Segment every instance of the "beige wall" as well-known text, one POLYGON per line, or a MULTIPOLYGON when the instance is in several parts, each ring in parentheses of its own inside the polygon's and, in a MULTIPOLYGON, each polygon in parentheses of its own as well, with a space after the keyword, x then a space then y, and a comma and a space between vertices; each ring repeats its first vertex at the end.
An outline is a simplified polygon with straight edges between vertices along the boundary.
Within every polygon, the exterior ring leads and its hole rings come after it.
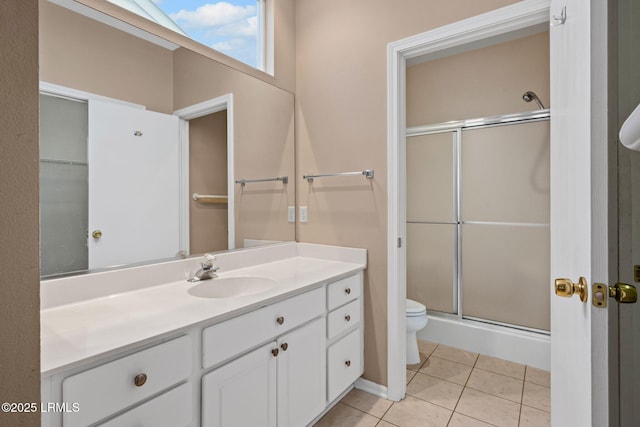
MULTIPOLYGON (((224 110, 219 112, 200 117, 189 121, 189 194, 220 195, 227 195, 227 114, 224 110)), ((196 254, 224 250, 228 249, 228 203, 215 203, 211 200, 194 201, 191 197, 189 202, 190 254, 196 254)))
POLYGON ((527 103, 522 100, 522 95, 529 90, 537 94, 546 108, 550 108, 549 99, 549 35, 547 31, 532 36, 412 66, 407 69, 407 126, 414 126, 438 123, 447 121, 490 116, 538 109, 535 102, 527 103))
MULTIPOLYGON (((0 2, 0 38, 2 45, 2 53, 0 61, 0 130, 0 201, 0 269, 2 276, 0 283, 0 301, 4 302, 0 315, 0 402, 40 402, 39 285, 39 228, 38 191, 38 5, 37 0, 0 2)), ((0 426, 40 426, 40 413, 0 413, 0 426)))
POLYGON ((153 44, 127 34, 53 4, 46 0, 40 0, 40 79, 47 82, 144 105, 150 110, 166 113, 173 113, 172 78, 172 52, 153 44))
POLYGON ((369 265, 365 279, 365 378, 381 384, 387 384, 387 301, 386 232, 387 228, 386 143, 386 46, 390 42, 509 4, 513 0, 458 0, 445 2, 433 0, 376 1, 297 0, 296 5, 296 129, 298 204, 309 206, 309 223, 298 225, 297 236, 300 241, 361 247, 367 248, 369 265), (375 169, 375 178, 369 182, 360 177, 336 178, 318 180, 311 185, 301 179, 301 174, 361 170, 367 168, 375 169))

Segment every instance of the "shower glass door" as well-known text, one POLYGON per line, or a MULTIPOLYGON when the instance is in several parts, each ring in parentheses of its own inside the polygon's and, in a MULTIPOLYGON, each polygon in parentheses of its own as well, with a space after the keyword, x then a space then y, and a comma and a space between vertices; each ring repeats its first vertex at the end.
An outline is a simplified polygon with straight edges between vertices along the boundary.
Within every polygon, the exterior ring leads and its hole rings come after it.
POLYGON ((545 333, 550 327, 550 311, 548 281, 550 272, 549 237, 549 121, 523 121, 508 124, 460 126, 456 129, 409 134, 406 141, 407 165, 407 297, 423 303, 431 313, 438 312, 457 317, 545 333))
POLYGON ((485 320, 539 330, 550 330, 550 311, 548 281, 550 276, 549 233, 549 121, 542 121, 484 128, 463 129, 461 148, 461 296, 463 317, 485 320))
POLYGON ((458 272, 458 204, 456 196, 458 183, 457 174, 457 132, 448 132, 429 134, 408 137, 406 149, 407 157, 407 297, 426 305, 429 310, 455 314, 458 310, 457 288, 458 272))

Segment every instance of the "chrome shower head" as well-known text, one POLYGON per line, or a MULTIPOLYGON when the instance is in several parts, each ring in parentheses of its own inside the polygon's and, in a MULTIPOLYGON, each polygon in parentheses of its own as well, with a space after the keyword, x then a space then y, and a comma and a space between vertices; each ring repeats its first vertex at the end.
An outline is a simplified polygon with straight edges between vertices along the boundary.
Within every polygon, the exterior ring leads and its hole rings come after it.
POLYGON ((535 101, 540 109, 545 109, 544 105, 542 103, 539 98, 535 93, 531 91, 527 91, 522 95, 522 99, 527 102, 535 101))

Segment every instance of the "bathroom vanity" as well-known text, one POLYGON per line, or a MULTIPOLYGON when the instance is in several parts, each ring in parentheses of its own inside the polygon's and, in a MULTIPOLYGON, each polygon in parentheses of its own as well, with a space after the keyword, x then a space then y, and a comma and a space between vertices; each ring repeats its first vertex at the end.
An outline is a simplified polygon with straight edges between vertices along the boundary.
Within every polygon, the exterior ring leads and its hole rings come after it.
POLYGON ((363 271, 366 267, 366 250, 296 243, 285 243, 218 254, 215 262, 220 268, 218 278, 192 283, 186 281, 198 268, 199 259, 190 259, 49 281, 42 285, 42 395, 43 409, 42 425, 47 427, 102 426, 304 426, 316 419, 351 387, 363 372, 363 271))

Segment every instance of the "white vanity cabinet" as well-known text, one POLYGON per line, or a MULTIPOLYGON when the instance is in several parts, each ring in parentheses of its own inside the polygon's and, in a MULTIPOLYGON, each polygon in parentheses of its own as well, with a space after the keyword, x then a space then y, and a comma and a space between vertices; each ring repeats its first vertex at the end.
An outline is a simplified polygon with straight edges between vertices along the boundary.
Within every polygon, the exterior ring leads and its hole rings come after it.
POLYGON ((234 356, 234 352, 238 352, 270 339, 267 344, 210 372, 203 377, 202 392, 202 426, 209 427, 263 425, 283 427, 305 426, 326 407, 325 313, 325 291, 323 287, 213 326, 203 331, 203 360, 205 368, 234 356), (227 347, 221 343, 233 343, 227 347))
MULTIPOLYGON (((363 371, 363 337, 362 270, 358 264, 346 264, 343 271, 336 272, 336 261, 326 261, 326 269, 334 273, 318 274, 318 261, 301 258, 286 265, 312 277, 278 297, 248 299, 245 306, 236 304, 234 311, 208 313, 201 308, 226 307, 224 299, 208 306, 206 301, 195 300, 194 311, 203 314, 175 329, 156 329, 156 335, 139 335, 137 340, 107 352, 92 354, 43 375, 42 400, 44 405, 52 405, 59 409, 42 413, 42 426, 47 427, 104 426, 170 427, 232 427, 236 426, 301 427, 310 425, 360 377, 363 371)), ((58 315, 64 322, 80 313, 103 310, 115 300, 109 298, 53 310, 48 319, 58 315)), ((155 304, 163 304, 172 290, 165 286, 155 304)), ((154 320, 160 322, 170 318, 172 307, 168 305, 162 312, 165 316, 154 320)), ((103 336, 83 334, 91 346, 103 336)), ((130 332, 114 321, 114 334, 130 332)), ((131 325, 134 332, 153 318, 144 318, 145 322, 131 325)), ((182 308, 175 317, 191 315, 190 311, 182 308)), ((183 283, 176 283, 176 291, 186 294, 183 283)), ((91 331, 104 331, 94 319, 91 331)), ((146 299, 155 298, 151 288, 146 299)))
POLYGON ((362 272, 357 274, 329 284, 327 290, 327 300, 329 312, 327 318, 327 335, 328 340, 327 353, 327 398, 330 403, 363 374, 363 330, 362 321, 363 317, 362 292, 362 272))

